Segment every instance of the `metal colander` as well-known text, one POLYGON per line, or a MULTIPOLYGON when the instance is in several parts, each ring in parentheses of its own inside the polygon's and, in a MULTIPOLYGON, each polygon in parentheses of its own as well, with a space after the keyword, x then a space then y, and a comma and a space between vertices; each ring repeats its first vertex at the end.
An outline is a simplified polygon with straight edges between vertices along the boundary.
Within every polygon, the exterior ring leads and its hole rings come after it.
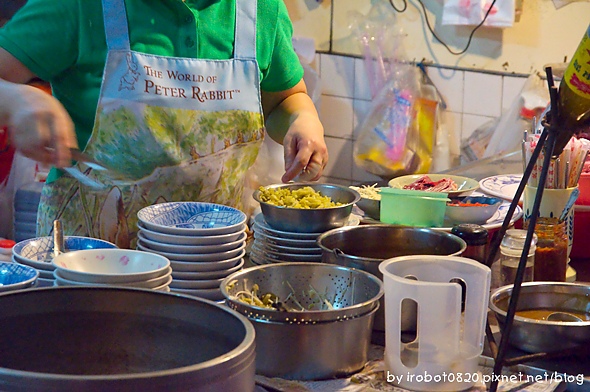
POLYGON ((321 263, 291 262, 257 266, 244 269, 229 276, 221 283, 221 290, 229 306, 250 318, 280 322, 303 324, 331 321, 345 320, 366 314, 378 306, 378 301, 383 295, 383 285, 380 279, 369 273, 353 268, 321 263), (237 296, 242 292, 251 292, 255 283, 259 288, 259 297, 266 293, 273 293, 282 304, 276 308, 268 308, 257 306, 241 301, 237 296))

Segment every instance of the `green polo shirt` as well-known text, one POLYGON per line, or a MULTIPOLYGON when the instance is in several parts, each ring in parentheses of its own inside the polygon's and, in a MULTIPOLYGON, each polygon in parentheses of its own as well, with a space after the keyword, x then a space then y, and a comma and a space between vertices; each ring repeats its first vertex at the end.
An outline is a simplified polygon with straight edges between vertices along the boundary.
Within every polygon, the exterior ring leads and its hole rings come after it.
MULTIPOLYGON (((0 46, 11 53, 40 78, 51 83, 54 96, 60 100, 71 116, 75 124, 80 147, 85 146, 92 131, 107 50, 105 38, 101 0, 28 0, 26 4, 0 31, 0 46)), ((235 0, 125 0, 130 33, 131 49, 139 52, 167 56, 212 59, 228 59, 233 57, 235 0)), ((261 79, 261 89, 271 92, 285 90, 297 84, 303 78, 303 69, 292 47, 292 26, 283 0, 258 0, 256 49, 261 79)))

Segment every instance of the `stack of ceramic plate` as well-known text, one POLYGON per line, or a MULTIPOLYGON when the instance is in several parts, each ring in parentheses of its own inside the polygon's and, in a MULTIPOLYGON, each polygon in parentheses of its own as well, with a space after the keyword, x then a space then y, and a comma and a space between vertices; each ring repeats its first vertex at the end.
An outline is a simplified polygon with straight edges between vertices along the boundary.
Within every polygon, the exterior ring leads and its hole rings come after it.
POLYGON ((55 286, 118 286, 122 287, 150 289, 158 291, 169 291, 169 285, 172 280, 170 262, 167 258, 156 254, 136 250, 124 249, 87 249, 63 253, 53 258, 52 263, 55 268, 53 272, 55 279, 55 286))
MULTIPOLYGON (((39 277, 37 280, 37 286, 53 286, 55 279, 53 273, 55 266, 51 263, 53 256, 53 237, 39 237, 21 241, 14 245, 12 249, 12 259, 14 262, 32 267, 39 271, 39 277)), ((90 249, 117 248, 115 244, 102 240, 88 237, 74 236, 64 236, 64 246, 66 251, 70 251, 86 249, 90 249)))
POLYGON ((261 212, 254 219, 253 229, 254 233, 254 239, 250 251, 250 259, 253 264, 265 264, 283 262, 321 262, 322 256, 321 249, 317 243, 317 238, 321 233, 307 233, 289 232, 278 230, 270 226, 265 220, 261 212))
POLYGON ((213 203, 187 202, 173 202, 152 205, 144 208, 138 212, 138 234, 137 249, 162 255, 170 260, 172 271, 171 291, 219 301, 224 299, 219 286, 222 280, 227 276, 243 268, 246 243, 246 215, 238 209, 213 203))

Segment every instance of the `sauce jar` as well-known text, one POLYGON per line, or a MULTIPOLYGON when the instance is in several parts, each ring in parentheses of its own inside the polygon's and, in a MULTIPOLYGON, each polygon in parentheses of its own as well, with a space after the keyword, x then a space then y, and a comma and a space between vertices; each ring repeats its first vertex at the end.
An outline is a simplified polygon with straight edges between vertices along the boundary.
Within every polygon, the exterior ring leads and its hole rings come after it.
POLYGON ((566 230, 566 221, 561 221, 557 218, 542 217, 538 217, 535 227, 535 233, 538 238, 535 256, 534 281, 550 281, 565 282, 568 265, 568 240, 566 230))
MULTIPOLYGON (((500 286, 514 284, 518 267, 523 250, 527 234, 527 230, 517 229, 508 229, 505 234, 500 245, 500 286)), ((536 269, 535 262, 535 253, 537 240, 537 236, 534 232, 527 257, 524 275, 522 282, 528 282, 533 281, 533 270, 536 269)))

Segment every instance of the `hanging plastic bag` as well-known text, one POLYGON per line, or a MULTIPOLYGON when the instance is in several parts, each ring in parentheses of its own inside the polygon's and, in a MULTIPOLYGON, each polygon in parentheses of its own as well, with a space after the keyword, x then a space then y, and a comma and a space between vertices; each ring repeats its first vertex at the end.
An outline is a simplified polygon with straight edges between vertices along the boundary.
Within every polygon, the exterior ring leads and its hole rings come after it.
POLYGON ((350 14, 352 21, 350 28, 357 37, 363 53, 367 75, 373 98, 369 111, 354 133, 359 135, 354 144, 353 155, 356 165, 370 173, 386 178, 418 172, 427 172, 432 164, 433 147, 438 123, 437 110, 438 102, 423 94, 418 67, 408 62, 403 46, 404 33, 397 25, 391 8, 381 2, 375 4, 366 17, 355 11, 350 14))
POLYGON ((417 151, 420 140, 419 130, 415 121, 415 103, 417 96, 415 67, 407 65, 401 65, 397 77, 392 77, 373 101, 370 109, 365 118, 359 125, 358 137, 354 145, 353 155, 356 165, 371 173, 385 178, 389 178, 413 172, 418 168, 421 162, 417 155, 417 151))
POLYGON ((396 24, 396 15, 391 7, 385 2, 376 2, 366 16, 356 11, 350 11, 349 16, 350 22, 349 27, 353 36, 357 37, 360 48, 363 54, 364 64, 372 97, 375 98, 383 87, 386 86, 395 71, 395 62, 406 58, 402 43, 404 36, 402 29, 396 24))

